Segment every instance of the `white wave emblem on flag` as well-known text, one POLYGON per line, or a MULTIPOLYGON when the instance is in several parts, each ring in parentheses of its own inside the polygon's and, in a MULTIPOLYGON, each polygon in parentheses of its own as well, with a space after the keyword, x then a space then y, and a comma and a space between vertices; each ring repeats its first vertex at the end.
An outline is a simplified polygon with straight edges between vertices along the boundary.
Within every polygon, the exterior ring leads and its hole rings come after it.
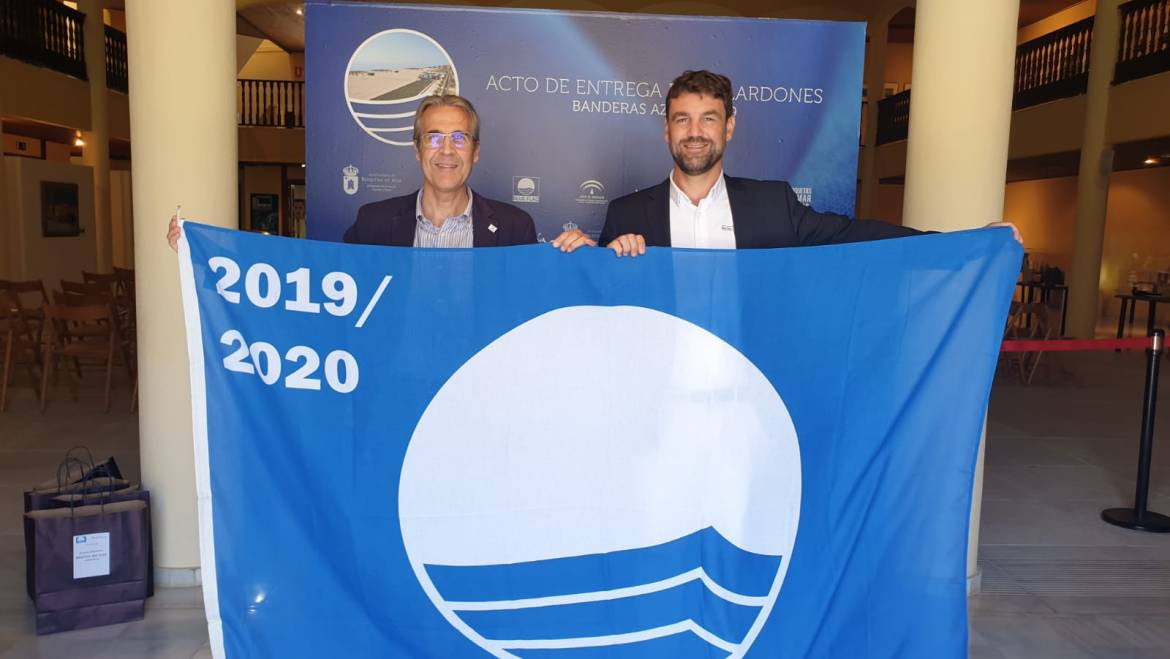
POLYGON ((459 87, 457 70, 447 51, 429 35, 410 29, 396 28, 380 32, 366 39, 354 52, 346 68, 344 87, 348 107, 356 123, 370 136, 384 143, 401 146, 411 146, 415 110, 422 97, 440 94, 458 94, 459 87))
POLYGON ((406 551, 421 586, 444 617, 473 642, 497 657, 560 655, 605 647, 669 657, 743 656, 760 632, 781 589, 798 529, 801 491, 800 455, 795 430, 784 403, 766 377, 742 353, 712 333, 677 317, 641 307, 569 307, 546 313, 504 334, 467 361, 442 387, 420 419, 404 459, 399 489, 399 512, 406 551))

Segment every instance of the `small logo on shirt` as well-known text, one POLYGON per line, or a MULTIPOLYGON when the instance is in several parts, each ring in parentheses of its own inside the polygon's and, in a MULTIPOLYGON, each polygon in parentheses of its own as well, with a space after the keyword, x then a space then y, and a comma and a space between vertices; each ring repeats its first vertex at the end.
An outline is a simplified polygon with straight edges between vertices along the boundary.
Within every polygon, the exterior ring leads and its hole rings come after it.
POLYGON ((812 206, 812 187, 794 187, 793 189, 799 201, 806 206, 812 206))
POLYGON ((513 176, 513 192, 512 201, 524 203, 538 203, 540 200, 540 178, 532 176, 513 176))
POLYGON ((343 169, 343 191, 348 195, 353 195, 357 193, 359 188, 359 177, 358 179, 359 169, 350 164, 343 169))
POLYGON ((607 203, 604 184, 597 180, 586 180, 580 184, 579 189, 580 193, 576 199, 577 203, 584 204, 603 204, 607 203))

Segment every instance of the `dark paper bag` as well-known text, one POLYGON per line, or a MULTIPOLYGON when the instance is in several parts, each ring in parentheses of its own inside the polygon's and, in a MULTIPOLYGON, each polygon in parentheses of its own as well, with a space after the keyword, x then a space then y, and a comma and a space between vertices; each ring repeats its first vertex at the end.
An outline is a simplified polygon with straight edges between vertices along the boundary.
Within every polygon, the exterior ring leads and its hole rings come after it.
POLYGON ((82 494, 65 494, 54 497, 46 508, 92 505, 99 505, 103 503, 114 503, 124 501, 144 501, 147 506, 145 513, 147 548, 146 558, 147 564, 147 598, 154 596, 153 553, 153 546, 151 520, 150 495, 149 491, 141 489, 137 484, 108 492, 102 492, 82 494))
MULTIPOLYGON (((49 486, 42 484, 24 493, 25 512, 57 508, 64 508, 132 500, 145 501, 148 507, 146 512, 147 538, 151 538, 149 499, 149 492, 120 479, 104 478, 97 478, 92 480, 65 485, 59 485, 55 482, 49 486)), ((152 544, 148 543, 148 581, 148 597, 153 595, 153 565, 152 544)), ((26 534, 25 541, 26 569, 31 570, 31 562, 33 554, 31 543, 32 537, 26 534)), ((30 598, 35 598, 29 581, 28 594, 30 598)))
POLYGON ((112 456, 101 463, 95 463, 90 450, 84 446, 74 446, 66 452, 56 471, 56 475, 34 486, 24 493, 25 512, 53 506, 45 504, 51 497, 68 493, 83 493, 119 489, 130 485, 123 476, 115 460, 112 456))
POLYGON ((54 499, 64 495, 87 494, 98 494, 108 492, 116 492, 132 485, 126 480, 107 477, 97 477, 69 484, 60 484, 55 481, 40 484, 31 489, 24 492, 24 500, 25 512, 60 506, 54 503, 54 499))
POLYGON ((148 507, 145 501, 133 500, 113 503, 30 511, 24 515, 26 545, 30 547, 27 578, 36 611, 36 632, 44 634, 142 619, 147 589, 148 507))

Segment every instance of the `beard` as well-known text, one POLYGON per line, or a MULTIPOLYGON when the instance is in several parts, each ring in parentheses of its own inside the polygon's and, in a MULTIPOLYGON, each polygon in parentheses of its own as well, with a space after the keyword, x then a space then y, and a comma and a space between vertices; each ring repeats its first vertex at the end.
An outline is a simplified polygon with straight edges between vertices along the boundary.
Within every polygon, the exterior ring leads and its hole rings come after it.
POLYGON ((673 160, 683 173, 689 176, 695 176, 703 174, 709 171, 721 161, 723 152, 712 140, 700 137, 692 137, 677 142, 672 150, 673 160), (705 154, 689 156, 684 148, 688 144, 704 144, 710 147, 705 154))

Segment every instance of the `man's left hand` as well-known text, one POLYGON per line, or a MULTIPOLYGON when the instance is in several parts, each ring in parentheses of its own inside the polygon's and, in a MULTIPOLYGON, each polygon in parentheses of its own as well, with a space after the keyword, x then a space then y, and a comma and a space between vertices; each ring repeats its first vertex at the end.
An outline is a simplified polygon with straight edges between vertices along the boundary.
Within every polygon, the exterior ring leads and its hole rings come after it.
POLYGON ((570 231, 564 231, 551 242, 552 246, 566 253, 572 252, 578 248, 584 246, 594 247, 598 244, 580 229, 574 229, 570 231))
POLYGON ((994 222, 986 225, 988 228, 993 227, 1007 227, 1011 228, 1015 239, 1022 247, 1024 245, 1021 234, 1017 227, 1011 222, 1002 221, 1000 222, 994 222))

